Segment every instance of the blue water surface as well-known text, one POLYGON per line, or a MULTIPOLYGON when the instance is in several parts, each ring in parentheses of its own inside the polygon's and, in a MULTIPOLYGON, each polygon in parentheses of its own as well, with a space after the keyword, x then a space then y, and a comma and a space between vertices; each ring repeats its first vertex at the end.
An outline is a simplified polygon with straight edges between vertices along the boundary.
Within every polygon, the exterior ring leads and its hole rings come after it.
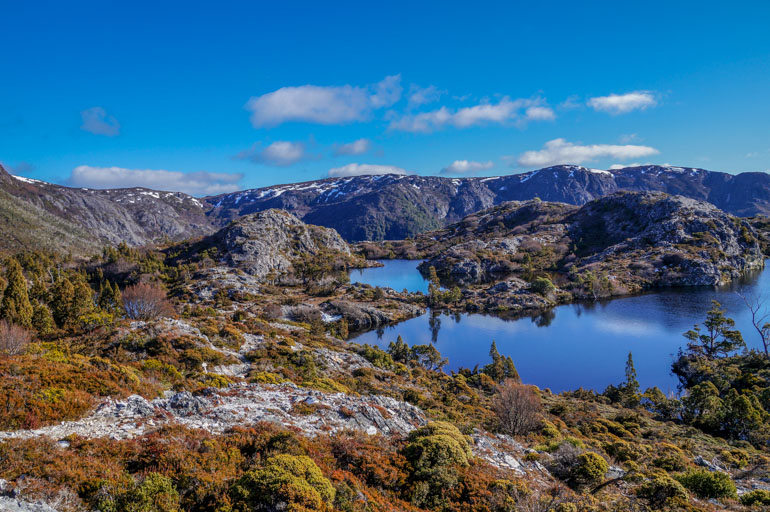
MULTIPOLYGON (((399 335, 410 345, 432 343, 449 361, 446 370, 486 365, 490 360, 488 353, 491 342, 495 340, 501 353, 512 357, 524 382, 558 392, 582 387, 601 391, 608 385, 624 381, 624 368, 628 353, 632 352, 640 383, 643 388, 657 386, 665 392, 676 390, 677 380, 670 372, 670 366, 680 347, 687 345, 683 333, 703 320, 712 300, 718 300, 736 322, 750 348, 761 349, 761 340, 751 324, 751 316, 738 292, 748 296, 758 296, 765 290, 770 312, 770 270, 766 269, 728 287, 694 287, 663 289, 645 294, 606 301, 559 306, 543 314, 511 320, 480 314, 426 314, 377 331, 371 331, 355 336, 351 341, 385 347, 399 335)), ((382 286, 393 283, 392 288, 426 291, 427 284, 416 270, 417 261, 385 261, 385 267, 368 270, 351 280, 382 286)))
POLYGON ((420 273, 417 269, 422 260, 383 260, 384 267, 375 267, 363 269, 355 269, 350 272, 350 277, 351 283, 359 283, 368 284, 373 286, 388 287, 400 292, 405 289, 410 292, 421 292, 427 294, 428 290, 428 282, 420 273))

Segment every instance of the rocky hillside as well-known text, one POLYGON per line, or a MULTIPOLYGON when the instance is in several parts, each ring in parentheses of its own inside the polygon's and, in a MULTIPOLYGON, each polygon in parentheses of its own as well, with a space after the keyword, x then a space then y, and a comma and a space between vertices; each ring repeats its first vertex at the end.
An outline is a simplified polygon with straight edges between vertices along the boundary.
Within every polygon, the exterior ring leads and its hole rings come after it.
POLYGON ((265 211, 247 215, 231 222, 227 226, 195 243, 172 247, 169 252, 179 254, 177 261, 193 260, 204 263, 207 259, 225 267, 220 272, 230 273, 229 269, 235 268, 243 271, 258 280, 270 275, 276 277, 292 271, 301 272, 308 269, 299 269, 304 266, 342 264, 352 259, 350 248, 335 230, 304 223, 295 216, 283 210, 270 209, 265 211))
POLYGON ((214 219, 229 219, 268 208, 281 208, 292 212, 307 222, 334 228, 348 241, 402 239, 455 222, 472 213, 508 201, 520 201, 534 198, 577 205, 620 191, 658 191, 710 202, 726 212, 742 216, 770 213, 770 175, 763 173, 746 173, 735 175, 698 169, 667 166, 645 166, 605 171, 576 166, 562 165, 521 174, 487 178, 452 178, 396 175, 335 178, 297 184, 275 186, 206 198, 212 209, 208 214, 214 219))
POLYGON ((163 192, 140 188, 102 190, 70 188, 25 178, 13 177, 0 166, 0 230, 5 236, 0 241, 0 250, 58 249, 75 254, 85 254, 98 250, 105 244, 117 245, 122 242, 132 246, 140 246, 163 240, 179 240, 208 233, 214 230, 208 217, 204 203, 188 195, 176 192, 163 192))
POLYGON ((84 253, 90 248, 123 242, 135 247, 164 239, 179 240, 211 233, 242 216, 274 208, 289 211, 307 223, 334 228, 347 241, 403 239, 456 222, 472 213, 504 202, 534 199, 579 205, 618 191, 658 191, 710 202, 724 211, 742 216, 770 214, 770 175, 763 173, 726 174, 691 168, 648 166, 606 171, 576 166, 556 166, 522 174, 485 178, 454 178, 394 175, 335 178, 242 191, 198 200, 185 194, 136 188, 112 190, 75 189, 12 176, 0 167, 0 226, 9 236, 0 243, 0 249, 9 250, 46 246, 84 253))
MULTIPOLYGON (((723 212, 710 203, 661 193, 639 193, 621 192, 588 203, 582 207, 536 200, 508 203, 480 212, 442 230, 421 235, 416 241, 417 251, 430 259, 419 267, 426 274, 432 265, 440 276, 466 284, 490 283, 517 276, 517 290, 540 277, 577 296, 602 296, 622 294, 656 286, 725 284, 746 272, 763 267, 763 256, 754 230, 748 222, 723 212)), ((493 286, 492 292, 511 290, 499 290, 493 286)))

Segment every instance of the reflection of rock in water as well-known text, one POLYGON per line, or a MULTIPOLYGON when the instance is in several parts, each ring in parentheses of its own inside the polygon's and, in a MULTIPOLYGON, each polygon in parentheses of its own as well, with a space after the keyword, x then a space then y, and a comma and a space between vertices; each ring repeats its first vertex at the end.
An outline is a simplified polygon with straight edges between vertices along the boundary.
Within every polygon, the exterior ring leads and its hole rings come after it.
POLYGON ((547 327, 551 325, 556 316, 555 309, 549 309, 536 316, 532 317, 532 322, 538 327, 547 327))
POLYGON ((431 340, 433 343, 437 343, 440 329, 441 325, 440 312, 432 310, 429 316, 429 325, 431 332, 431 340))

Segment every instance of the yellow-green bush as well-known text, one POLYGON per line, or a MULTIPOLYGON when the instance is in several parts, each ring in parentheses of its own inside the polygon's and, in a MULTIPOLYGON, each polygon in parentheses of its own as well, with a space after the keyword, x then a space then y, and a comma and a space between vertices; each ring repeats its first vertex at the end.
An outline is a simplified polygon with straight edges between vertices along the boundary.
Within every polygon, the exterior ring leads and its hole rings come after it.
POLYGON ((745 506, 770 506, 770 491, 761 489, 745 493, 740 498, 740 502, 745 506))
POLYGON ((589 485, 597 483, 603 479, 609 468, 609 466, 605 459, 598 454, 590 451, 580 454, 577 458, 577 464, 572 468, 570 476, 571 481, 578 485, 589 485))
POLYGON ((243 512, 263 509, 272 510, 282 508, 291 511, 323 511, 328 510, 335 497, 335 489, 312 459, 306 456, 281 454, 269 458, 263 467, 246 473, 234 483, 230 491, 234 510, 243 512))
POLYGON ((659 454, 653 461, 653 465, 666 471, 681 471, 685 469, 688 463, 688 461, 681 449, 678 447, 669 443, 661 443, 659 446, 659 454))
POLYGON ((735 497, 737 493, 736 488, 729 474, 720 472, 712 472, 705 469, 696 469, 675 477, 684 487, 693 492, 698 496, 705 499, 714 498, 730 498, 735 497))
POLYGON ((672 504, 678 501, 687 501, 688 495, 683 485, 673 478, 661 472, 653 475, 638 488, 637 492, 637 496, 648 501, 649 504, 655 509, 663 508, 664 506, 672 504))

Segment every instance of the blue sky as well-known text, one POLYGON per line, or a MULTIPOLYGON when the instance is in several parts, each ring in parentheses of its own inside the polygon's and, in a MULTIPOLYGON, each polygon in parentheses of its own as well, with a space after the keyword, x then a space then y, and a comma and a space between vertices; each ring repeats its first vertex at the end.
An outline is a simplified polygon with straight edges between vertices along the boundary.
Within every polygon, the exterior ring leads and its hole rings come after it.
POLYGON ((188 191, 197 195, 340 175, 389 171, 452 176, 509 174, 557 163, 576 163, 599 168, 637 163, 666 163, 731 172, 770 170, 770 2, 548 2, 540 6, 530 2, 335 2, 282 2, 278 5, 253 2, 0 2, 0 70, 0 161, 17 174, 59 183, 94 187, 141 185, 188 191))

